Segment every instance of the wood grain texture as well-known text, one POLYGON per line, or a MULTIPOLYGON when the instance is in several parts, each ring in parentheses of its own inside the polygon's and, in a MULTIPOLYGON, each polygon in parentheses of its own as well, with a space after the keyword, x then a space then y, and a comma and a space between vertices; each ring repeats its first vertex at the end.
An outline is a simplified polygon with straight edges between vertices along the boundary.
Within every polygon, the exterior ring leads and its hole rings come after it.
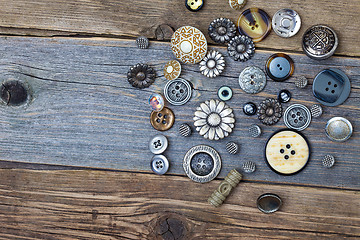
MULTIPOLYGON (((70 35, 74 33, 122 36, 134 36, 144 35, 151 38, 156 38, 156 28, 162 24, 167 24, 176 29, 185 25, 195 26, 207 35, 207 28, 212 20, 219 17, 227 17, 236 22, 241 12, 231 9, 227 0, 217 0, 205 1, 204 8, 197 12, 191 12, 186 9, 184 1, 168 0, 145 1, 101 0, 72 1, 62 0, 52 1, 50 5, 48 0, 15 0, 11 1, 1 0, 0 21, 1 32, 7 34, 14 34, 49 35, 45 32, 41 33, 39 30, 61 31, 63 35, 70 35), (26 28, 31 30, 26 32, 26 28)), ((360 56, 360 44, 358 36, 360 18, 358 14, 360 7, 358 0, 345 0, 337 3, 331 0, 321 0, 317 1, 307 0, 280 0, 275 3, 272 1, 252 0, 243 8, 256 7, 263 9, 271 16, 278 10, 282 8, 292 8, 300 14, 302 21, 301 31, 295 37, 288 39, 280 38, 273 32, 263 41, 257 44, 258 47, 296 51, 301 51, 301 38, 306 29, 315 24, 324 24, 334 28, 340 39, 340 44, 336 54, 352 56, 360 56)))
POLYGON ((0 170, 0 239, 7 239, 164 239, 170 239, 177 234, 179 239, 343 239, 358 239, 360 235, 360 212, 359 191, 338 190, 322 188, 262 184, 242 182, 236 187, 220 208, 211 207, 207 202, 208 197, 221 181, 216 180, 206 184, 195 183, 186 177, 122 172, 90 171, 44 171, 22 170, 0 170), (284 204, 278 212, 271 214, 261 213, 256 207, 256 198, 267 191, 277 194, 282 198, 284 204))
MULTIPOLYGON (((151 171, 149 162, 153 156, 148 149, 148 140, 159 132, 152 128, 149 121, 150 111, 147 100, 151 92, 161 93, 166 81, 162 74, 162 68, 167 61, 174 58, 168 43, 151 42, 150 49, 145 50, 137 49, 134 41, 123 40, 83 39, 2 37, 0 41, 0 70, 2 81, 16 80, 26 83, 32 90, 32 100, 28 105, 20 107, 11 107, 1 104, 0 126, 2 130, 0 134, 0 155, 2 160, 128 170, 151 171), (129 67, 139 62, 147 63, 154 67, 158 75, 154 84, 149 88, 142 90, 135 89, 127 81, 126 75, 129 67)), ((245 63, 236 62, 229 58, 224 48, 217 48, 224 54, 227 66, 222 76, 210 80, 200 74, 198 65, 183 65, 182 78, 191 82, 194 88, 192 99, 183 106, 168 106, 174 111, 176 118, 174 126, 168 131, 162 132, 169 138, 169 148, 165 153, 171 164, 169 173, 184 174, 182 165, 184 153, 196 144, 206 144, 215 148, 222 156, 222 170, 219 176, 224 177, 232 168, 240 168, 245 161, 250 160, 256 163, 258 171, 247 176, 248 179, 276 182, 283 182, 359 189, 360 183, 359 168, 360 150, 359 123, 360 60, 336 57, 320 62, 314 61, 303 55, 291 54, 295 64, 295 77, 301 74, 311 79, 324 68, 335 67, 344 71, 351 78, 352 88, 349 99, 343 104, 337 107, 324 107, 324 113, 321 118, 313 120, 310 126, 303 132, 312 145, 310 162, 304 170, 295 176, 280 176, 270 170, 265 164, 263 152, 266 141, 273 132, 285 127, 282 120, 274 126, 263 126, 256 117, 245 116, 242 112, 242 105, 249 101, 258 103, 267 97, 275 97, 280 89, 286 88, 292 92, 294 98, 288 103, 283 105, 284 109, 292 103, 302 103, 309 107, 316 102, 311 90, 311 85, 301 90, 294 88, 294 77, 284 82, 268 81, 264 91, 255 95, 246 94, 239 88, 238 76, 242 69, 252 64, 263 68, 266 60, 273 52, 257 51, 253 59, 245 63), (185 139, 178 134, 179 124, 186 122, 192 125, 192 118, 196 107, 203 101, 217 97, 217 89, 223 85, 228 85, 234 90, 234 96, 228 103, 234 110, 237 121, 233 133, 228 137, 219 141, 208 141, 195 132, 190 138, 185 139), (332 116, 345 116, 354 125, 354 134, 349 140, 343 143, 332 142, 325 136, 324 129, 326 123, 332 116), (247 128, 254 122, 262 127, 263 133, 261 138, 255 139, 248 136, 247 128), (336 166, 328 170, 321 166, 321 159, 326 154, 333 154, 336 159, 336 166), (229 155, 225 149, 226 143, 231 140, 240 143, 240 153, 236 155, 229 155)))

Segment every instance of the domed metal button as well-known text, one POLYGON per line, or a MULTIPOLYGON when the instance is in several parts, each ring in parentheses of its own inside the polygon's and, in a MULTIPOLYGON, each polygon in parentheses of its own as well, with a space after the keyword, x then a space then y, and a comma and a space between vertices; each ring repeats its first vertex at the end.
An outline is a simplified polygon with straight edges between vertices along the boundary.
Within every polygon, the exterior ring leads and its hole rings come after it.
POLYGON ((300 171, 305 167, 308 162, 310 158, 310 148, 307 139, 303 135, 298 132, 288 129, 284 129, 273 134, 269 139, 266 144, 265 149, 265 157, 268 164, 271 169, 277 173, 281 174, 288 175, 294 174, 300 171))
POLYGON ((252 173, 255 172, 256 168, 256 164, 255 163, 251 161, 249 161, 245 162, 242 166, 242 167, 244 171, 244 172, 248 173, 252 173))
POLYGON ((334 156, 328 154, 324 156, 322 160, 322 165, 325 167, 330 168, 335 164, 335 160, 334 156))
POLYGON ((247 115, 249 116, 251 115, 255 115, 257 111, 257 107, 255 103, 251 102, 247 102, 249 103, 244 104, 243 108, 243 112, 247 115))
POLYGON ((260 196, 257 200, 257 206, 259 210, 265 213, 271 213, 275 212, 280 209, 281 205, 282 205, 282 201, 280 197, 274 194, 268 193, 260 196))
POLYGON ((242 90, 246 92, 247 93, 254 94, 258 93, 263 90, 266 84, 267 79, 265 73, 259 68, 255 66, 251 66, 246 68, 240 73, 239 78, 239 84, 242 90))
POLYGON ((167 148, 168 146, 168 142, 167 138, 163 135, 155 135, 149 142, 149 148, 152 153, 156 154, 160 154, 164 152, 167 148))
POLYGON ((185 0, 185 5, 188 10, 193 11, 198 11, 203 7, 204 3, 204 1, 202 0, 185 0))
POLYGON ((251 137, 259 137, 261 134, 261 129, 258 125, 254 124, 250 126, 248 130, 251 137))
POLYGON ((350 94, 351 86, 349 78, 341 70, 332 68, 323 70, 314 78, 312 91, 314 95, 318 102, 324 105, 329 106, 336 106, 341 104, 348 98, 350 94))
POLYGON ((172 61, 167 62, 164 68, 164 77, 168 80, 173 80, 178 78, 181 72, 181 65, 178 61, 174 60, 170 60, 172 61))
POLYGON ((188 177, 193 181, 203 183, 208 182, 214 179, 219 173, 221 169, 221 160, 220 156, 217 151, 213 148, 205 145, 198 145, 193 147, 185 154, 183 163, 183 167, 188 177))
POLYGON ((238 152, 239 148, 239 145, 237 143, 233 142, 228 142, 226 145, 226 149, 230 154, 234 155, 238 152))
POLYGON ((282 37, 287 38, 294 36, 300 29, 301 24, 301 20, 299 14, 295 11, 291 9, 279 9, 274 15, 272 19, 272 26, 274 31, 277 35, 282 37))
POLYGON ((341 117, 334 117, 329 120, 326 125, 325 130, 327 137, 333 141, 340 142, 346 141, 346 140, 350 138, 353 132, 353 128, 351 123, 345 118, 341 117))
POLYGON ((190 136, 192 132, 191 127, 186 123, 184 123, 180 125, 179 130, 180 135, 182 135, 184 137, 188 137, 190 136))
POLYGON ((235 60, 244 62, 252 58, 255 52, 255 46, 251 38, 245 35, 239 35, 241 36, 236 36, 232 38, 228 44, 228 48, 227 48, 229 56, 230 56, 235 60))
POLYGON ((293 104, 288 107, 285 111, 284 116, 284 122, 287 127, 290 128, 300 131, 303 130, 308 127, 311 121, 311 114, 309 109, 305 106, 301 104, 293 104))
POLYGON ((278 54, 274 54, 268 58, 265 69, 269 77, 276 81, 283 81, 287 79, 293 74, 294 70, 294 63, 293 61, 288 55, 280 53, 276 53, 278 54))
POLYGON ((242 13, 238 19, 237 25, 239 30, 240 34, 246 35, 252 38, 254 43, 262 41, 270 32, 271 30, 271 22, 270 18, 266 12, 260 9, 256 8, 251 8, 242 12, 242 13))
POLYGON ((169 162, 167 158, 163 155, 155 155, 152 159, 150 164, 153 171, 155 173, 159 175, 163 175, 164 174, 168 171, 169 167, 169 162))
POLYGON ((286 103, 290 101, 291 99, 291 95, 290 91, 289 91, 285 89, 281 90, 278 94, 278 100, 282 103, 286 103))
POLYGON ((156 111, 152 111, 150 118, 151 125, 157 130, 161 131, 165 131, 169 129, 173 126, 175 120, 175 116, 171 109, 164 107, 161 111, 157 112, 156 111))
POLYGON ((236 27, 235 25, 230 19, 226 18, 220 18, 213 20, 210 24, 208 29, 208 33, 211 38, 214 42, 220 43, 224 43, 228 42, 235 36, 236 32, 236 27))
POLYGON ((321 105, 317 104, 315 104, 311 106, 310 111, 313 118, 317 118, 321 116, 323 111, 321 105))
POLYGON ((303 36, 302 41, 302 47, 307 56, 316 60, 320 60, 328 58, 334 54, 338 45, 338 38, 334 30, 329 27, 322 25, 315 25, 306 30, 303 36))
POLYGON ((147 49, 149 45, 149 41, 148 38, 144 37, 145 36, 141 36, 137 38, 136 41, 138 48, 143 49, 147 49))
POLYGON ((182 105, 188 102, 190 99, 192 95, 192 89, 188 81, 181 79, 176 79, 167 82, 164 88, 164 95, 166 99, 170 104, 175 105, 182 105))
POLYGON ((233 94, 233 93, 231 88, 227 86, 223 86, 218 89, 218 97, 223 101, 227 101, 231 99, 233 94))
POLYGON ((296 87, 301 88, 305 88, 307 86, 308 82, 307 78, 304 76, 300 76, 295 78, 295 82, 294 82, 296 87))

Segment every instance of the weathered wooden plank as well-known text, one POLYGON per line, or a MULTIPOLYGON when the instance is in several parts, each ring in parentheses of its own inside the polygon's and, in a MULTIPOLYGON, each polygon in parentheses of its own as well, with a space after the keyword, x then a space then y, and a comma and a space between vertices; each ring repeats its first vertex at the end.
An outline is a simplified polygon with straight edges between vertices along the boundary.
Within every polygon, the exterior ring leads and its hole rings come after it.
MULTIPOLYGON (((150 49, 144 50, 137 49, 134 41, 124 40, 86 39, 36 38, 2 37, 0 41, 0 51, 2 55, 0 62, 0 72, 3 80, 11 79, 26 82, 32 89, 33 100, 28 106, 17 108, 1 105, 0 125, 2 130, 0 134, 0 155, 2 160, 131 170, 150 171, 149 163, 152 155, 148 149, 148 142, 151 137, 159 132, 152 128, 149 121, 150 110, 147 104, 148 95, 152 92, 161 92, 166 82, 162 74, 162 69, 166 61, 173 58, 169 44, 152 42, 150 49), (140 61, 153 65, 159 76, 151 87, 144 90, 135 89, 128 84, 126 74, 130 66, 140 61)), ((257 170, 254 174, 246 175, 246 179, 276 182, 283 182, 360 189, 359 163, 360 155, 359 119, 360 59, 336 57, 320 62, 314 61, 301 54, 290 54, 295 63, 295 76, 304 75, 310 79, 324 68, 335 67, 343 70, 352 81, 352 91, 348 100, 340 107, 324 107, 324 114, 321 118, 313 120, 309 128, 303 131, 312 144, 312 158, 305 170, 294 176, 280 176, 272 172, 264 163, 263 150, 267 138, 275 131, 285 127, 282 120, 274 126, 264 126, 254 117, 245 116, 242 112, 242 105, 248 101, 258 103, 267 97, 275 97, 280 89, 286 88, 293 93, 293 99, 284 108, 293 103, 302 103, 309 107, 316 101, 311 92, 311 85, 300 91, 294 87, 294 78, 281 83, 269 80, 264 91, 255 95, 245 94, 239 87, 237 78, 242 69, 252 64, 263 68, 266 60, 273 52, 258 50, 253 59, 244 63, 236 62, 229 58, 224 48, 217 48, 224 54, 227 64, 224 74, 216 79, 209 79, 199 74, 198 65, 184 65, 181 77, 190 81, 194 87, 193 98, 183 106, 168 106, 174 111, 176 118, 173 128, 163 133, 169 138, 170 145, 165 154, 172 164, 169 173, 184 174, 182 163, 183 154, 191 147, 198 144, 207 144, 218 150, 222 158, 223 167, 219 177, 223 177, 233 168, 239 168, 245 160, 253 160, 257 165, 257 170), (217 142, 203 139, 196 131, 189 139, 182 138, 177 132, 178 126, 184 122, 192 123, 193 112, 200 102, 217 97, 217 89, 223 85, 227 85, 233 88, 235 94, 228 104, 234 109, 237 122, 234 131, 229 137, 217 142), (346 143, 335 143, 328 140, 324 133, 324 125, 332 116, 344 116, 352 122, 355 130, 354 134, 346 143), (248 136, 247 129, 253 123, 261 124, 264 133, 260 139, 253 139, 248 136), (328 152, 336 157, 337 164, 331 169, 326 169, 321 166, 321 159, 328 152), (234 156, 226 153, 225 144, 231 140, 239 142, 241 146, 240 153, 234 156)))
POLYGON ((211 207, 207 202, 208 197, 221 181, 216 180, 207 184, 194 183, 186 177, 172 176, 157 176, 153 174, 145 174, 124 172, 94 171, 44 171, 22 170, 0 170, 0 237, 7 239, 154 239, 227 239, 231 238, 254 239, 354 239, 360 238, 360 212, 359 191, 338 190, 322 188, 264 184, 241 182, 220 208, 211 207), (282 198, 284 204, 278 212, 271 214, 261 213, 256 207, 256 198, 267 191, 277 194, 282 198), (173 238, 180 235, 183 238, 173 238))
MULTIPOLYGON (((236 21, 241 11, 232 10, 226 0, 206 1, 202 10, 198 12, 191 12, 186 9, 183 1, 169 1, 165 0, 147 1, 125 1, 111 0, 101 1, 97 0, 77 1, 68 1, 64 0, 52 1, 50 5, 47 0, 17 0, 9 1, 1 0, 0 18, 0 32, 7 34, 32 34, 49 35, 45 32, 38 32, 41 30, 62 31, 64 35, 75 33, 86 34, 102 34, 120 36, 132 36, 145 35, 151 38, 156 38, 155 31, 159 25, 166 24, 176 28, 186 25, 195 26, 206 34, 209 23, 215 18, 226 17, 236 21)), ((312 1, 294 0, 265 1, 261 0, 253 0, 248 2, 244 9, 251 7, 258 7, 263 9, 271 16, 278 10, 282 8, 291 8, 297 11, 302 19, 302 27, 300 31, 295 37, 288 39, 280 38, 273 31, 268 38, 256 45, 264 48, 281 49, 295 51, 301 51, 301 38, 305 30, 310 26, 316 24, 324 24, 332 26, 338 34, 340 39, 340 43, 337 54, 353 56, 360 56, 360 47, 358 35, 358 30, 360 6, 358 0, 349 0, 338 2, 327 0, 312 1)))

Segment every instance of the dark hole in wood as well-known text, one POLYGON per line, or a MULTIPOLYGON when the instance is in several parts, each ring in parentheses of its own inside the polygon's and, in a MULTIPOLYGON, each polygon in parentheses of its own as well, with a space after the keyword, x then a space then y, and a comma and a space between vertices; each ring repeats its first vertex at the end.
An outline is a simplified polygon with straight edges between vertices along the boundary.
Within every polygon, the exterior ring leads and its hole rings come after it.
POLYGON ((17 81, 11 81, 3 83, 0 89, 0 94, 1 98, 7 105, 12 106, 17 106, 21 105, 25 103, 28 97, 28 93, 27 90, 23 84, 17 81))

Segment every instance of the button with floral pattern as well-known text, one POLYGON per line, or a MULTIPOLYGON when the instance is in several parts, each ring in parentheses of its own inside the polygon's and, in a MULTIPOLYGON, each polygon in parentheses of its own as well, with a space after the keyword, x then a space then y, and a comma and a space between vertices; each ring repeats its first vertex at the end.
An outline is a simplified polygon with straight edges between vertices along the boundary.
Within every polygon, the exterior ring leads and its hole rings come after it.
POLYGON ((175 116, 171 109, 164 107, 160 112, 152 111, 150 118, 151 125, 157 130, 161 131, 165 131, 169 129, 173 126, 175 120, 175 116))
POLYGON ((250 8, 246 10, 242 12, 242 13, 238 19, 237 24, 239 32, 252 38, 253 42, 259 42, 265 38, 270 32, 271 28, 271 20, 267 13, 264 11, 260 9, 256 8, 250 8))

